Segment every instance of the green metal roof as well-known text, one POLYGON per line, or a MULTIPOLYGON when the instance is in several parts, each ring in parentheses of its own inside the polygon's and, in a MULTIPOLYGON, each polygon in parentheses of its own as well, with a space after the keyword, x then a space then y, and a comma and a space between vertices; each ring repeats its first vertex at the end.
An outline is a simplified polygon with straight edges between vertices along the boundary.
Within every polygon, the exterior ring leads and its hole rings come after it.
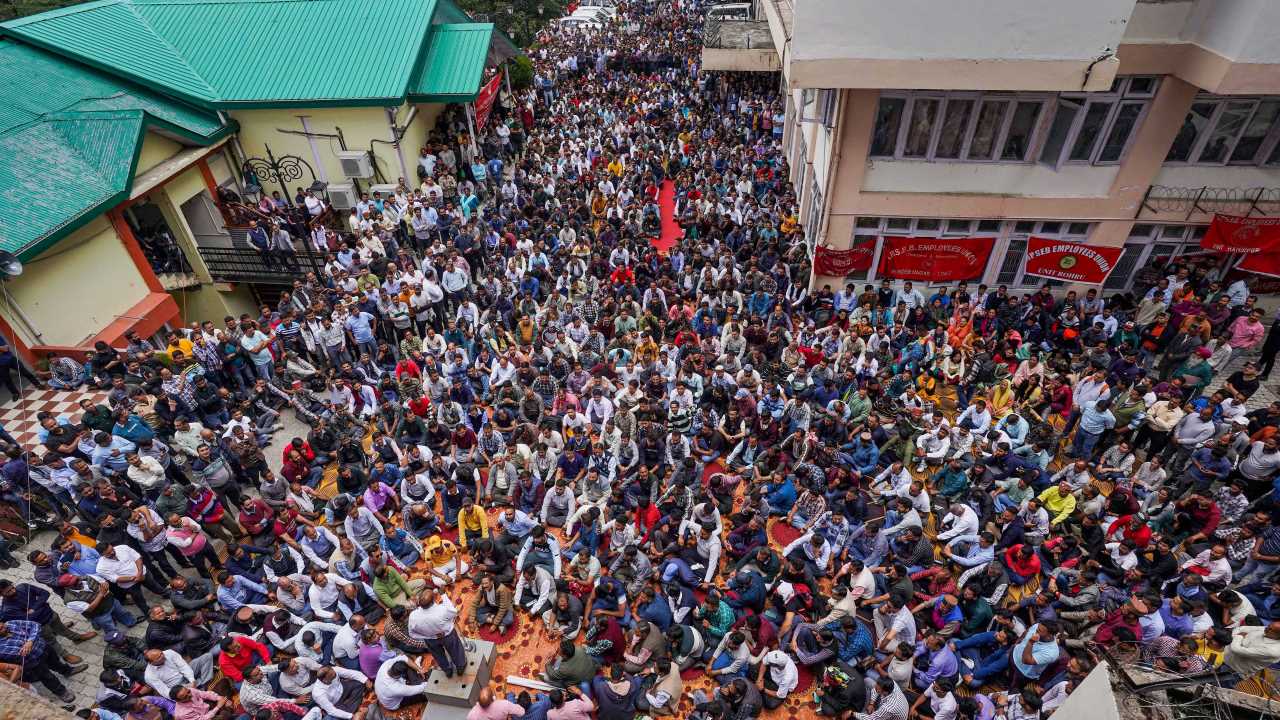
POLYGON ((0 41, 0 218, 0 248, 30 259, 129 194, 144 133, 150 128, 191 144, 207 145, 230 133, 234 127, 224 126, 214 113, 185 106, 136 86, 17 42, 0 41), (32 92, 32 78, 40 78, 40 92, 32 92))
POLYGON ((417 102, 467 102, 473 100, 478 92, 494 30, 493 23, 459 23, 433 25, 426 50, 422 55, 418 70, 408 89, 408 99, 417 102))
POLYGON ((399 104, 418 71, 420 57, 429 37, 436 0, 98 0, 1 24, 2 33, 205 107, 229 108, 399 104))

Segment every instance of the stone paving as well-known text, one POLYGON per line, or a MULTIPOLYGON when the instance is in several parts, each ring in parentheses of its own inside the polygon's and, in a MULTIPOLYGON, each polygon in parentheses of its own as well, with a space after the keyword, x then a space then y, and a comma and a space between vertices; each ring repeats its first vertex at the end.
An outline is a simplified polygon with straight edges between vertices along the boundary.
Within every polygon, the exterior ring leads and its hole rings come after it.
MULTIPOLYGON (((99 684, 98 677, 102 669, 102 659, 105 648, 104 637, 100 634, 87 641, 77 642, 60 638, 59 642, 70 652, 80 656, 89 664, 88 669, 66 680, 66 686, 76 694, 75 706, 78 710, 92 706, 99 684)), ((14 554, 22 562, 18 568, 10 570, 0 570, 0 577, 6 578, 15 583, 28 583, 43 588, 33 577, 33 567, 26 559, 26 554, 35 549, 47 549, 54 536, 53 532, 45 531, 35 535, 28 544, 15 550, 14 554)), ((295 436, 305 437, 308 429, 306 425, 296 420, 290 412, 280 417, 285 428, 276 434, 272 443, 265 451, 269 466, 276 472, 280 470, 282 446, 295 436)), ((77 613, 67 609, 58 597, 52 595, 49 602, 65 621, 77 630, 91 629, 87 620, 77 613)), ((127 632, 128 636, 141 638, 145 632, 146 624, 144 620, 127 632)), ((36 684, 31 687, 43 698, 55 698, 42 685, 36 684)), ((137 608, 130 604, 125 607, 138 618, 142 615, 137 608)), ((148 600, 162 601, 158 597, 145 590, 148 600)))

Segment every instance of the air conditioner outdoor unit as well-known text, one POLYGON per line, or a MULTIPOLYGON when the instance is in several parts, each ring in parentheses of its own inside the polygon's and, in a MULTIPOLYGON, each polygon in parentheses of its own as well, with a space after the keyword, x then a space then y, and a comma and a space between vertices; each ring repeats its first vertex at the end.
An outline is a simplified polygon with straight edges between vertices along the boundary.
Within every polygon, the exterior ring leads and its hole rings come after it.
POLYGON ((332 184, 327 187, 327 192, 331 206, 336 210, 349 210, 357 206, 360 198, 353 184, 347 183, 343 184, 332 184))
POLYGON ((380 193, 384 199, 395 195, 399 185, 388 183, 382 184, 374 184, 370 186, 368 191, 371 197, 375 193, 380 193))
POLYGON ((356 151, 335 151, 336 155, 339 159, 343 175, 350 178, 368 178, 373 176, 372 164, 367 151, 360 150, 356 151))

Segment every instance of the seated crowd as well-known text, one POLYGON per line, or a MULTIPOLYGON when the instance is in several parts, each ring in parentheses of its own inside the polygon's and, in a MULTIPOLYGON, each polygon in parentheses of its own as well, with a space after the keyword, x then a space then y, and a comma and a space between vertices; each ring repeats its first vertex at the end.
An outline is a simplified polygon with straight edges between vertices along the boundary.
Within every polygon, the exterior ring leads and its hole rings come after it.
MULTIPOLYGON (((783 707, 860 720, 1019 720, 1049 716, 1104 658, 1241 686, 1280 659, 1280 515, 1271 494, 1280 466, 1280 404, 1247 410, 1280 347, 1244 281, 1224 282, 1222 268, 1178 263, 1143 275, 1133 294, 954 286, 925 295, 909 282, 808 290, 809 263, 783 153, 777 83, 696 70, 702 16, 696 3, 633 2, 600 29, 553 28, 540 34, 532 86, 501 98, 474 154, 461 113, 448 112, 418 161, 419 186, 363 200, 345 226, 302 238, 330 261, 296 278, 291 289, 257 315, 191 324, 159 342, 131 335, 124 349, 101 344, 84 362, 58 356, 34 373, 15 363, 1 369, 62 390, 94 385, 107 396, 75 417, 41 415, 43 453, 6 443, 0 498, 34 527, 48 522, 57 532, 27 549, 36 584, 0 580, 0 668, 106 720, 339 720, 396 715, 424 700, 428 672, 465 673, 469 639, 529 633, 545 657, 522 687, 484 687, 469 720, 630 720, 642 714, 745 720, 783 707), (107 639, 95 698, 75 697, 64 679, 88 667, 72 643, 90 638, 50 603, 54 594, 107 639), (653 243, 663 212, 674 212, 685 236, 660 251, 653 243), (659 206, 662 187, 675 189, 674 209, 659 206), (282 433, 290 415, 310 431, 282 433)), ((262 202, 262 214, 322 216, 312 195, 262 202)), ((0 566, 18 566, 10 544, 0 540, 0 566)))

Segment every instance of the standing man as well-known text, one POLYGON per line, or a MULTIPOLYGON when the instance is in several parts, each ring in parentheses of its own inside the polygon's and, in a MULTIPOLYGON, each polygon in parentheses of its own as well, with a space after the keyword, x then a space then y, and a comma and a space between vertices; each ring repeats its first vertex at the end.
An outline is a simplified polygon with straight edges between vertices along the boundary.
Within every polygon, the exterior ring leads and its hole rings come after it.
POLYGON ((425 642, 432 657, 448 678, 463 672, 467 662, 464 648, 455 625, 458 611, 448 596, 435 590, 426 590, 418 597, 418 608, 412 611, 409 618, 409 629, 411 637, 425 642))

